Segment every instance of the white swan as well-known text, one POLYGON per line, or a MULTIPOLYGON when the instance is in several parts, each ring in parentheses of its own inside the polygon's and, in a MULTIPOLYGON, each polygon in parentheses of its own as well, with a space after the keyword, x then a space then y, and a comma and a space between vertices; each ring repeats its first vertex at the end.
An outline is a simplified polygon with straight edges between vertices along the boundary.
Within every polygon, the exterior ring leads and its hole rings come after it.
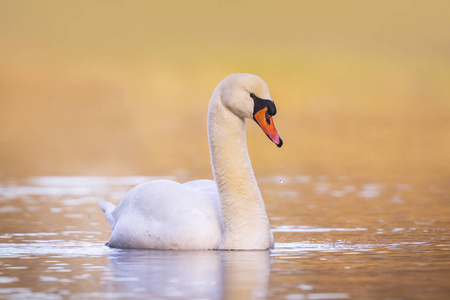
POLYGON ((116 248, 134 248, 188 250, 220 249, 225 250, 260 250, 273 248, 273 239, 262 197, 256 182, 246 146, 245 118, 254 119, 268 136, 278 147, 282 147, 282 141, 275 128, 272 117, 277 112, 274 103, 271 99, 267 84, 259 76, 248 74, 230 74, 218 85, 213 93, 209 106, 208 119, 208 136, 212 168, 215 181, 209 180, 198 180, 182 184, 166 180, 157 180, 141 184, 130 190, 117 207, 111 203, 99 199, 99 204, 110 224, 112 232, 108 246, 116 248))

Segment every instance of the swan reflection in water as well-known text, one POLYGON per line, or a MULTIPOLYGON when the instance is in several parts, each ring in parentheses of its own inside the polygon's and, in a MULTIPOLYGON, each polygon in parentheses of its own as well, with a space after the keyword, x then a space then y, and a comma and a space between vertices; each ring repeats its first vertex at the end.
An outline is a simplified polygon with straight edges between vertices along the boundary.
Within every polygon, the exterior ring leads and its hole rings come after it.
POLYGON ((257 297, 263 297, 267 294, 270 277, 271 259, 269 251, 167 251, 145 250, 130 250, 114 249, 109 258, 111 263, 109 270, 104 273, 101 283, 103 291, 108 294, 136 298, 181 298, 185 299, 194 298, 221 299, 249 299, 257 297))

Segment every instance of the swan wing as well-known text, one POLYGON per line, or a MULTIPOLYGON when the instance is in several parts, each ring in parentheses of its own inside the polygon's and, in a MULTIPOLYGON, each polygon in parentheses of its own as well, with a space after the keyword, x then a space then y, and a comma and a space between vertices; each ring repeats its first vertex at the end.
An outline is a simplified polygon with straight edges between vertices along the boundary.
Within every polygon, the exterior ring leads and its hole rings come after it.
POLYGON ((222 230, 220 219, 217 189, 213 181, 207 180, 196 181, 183 184, 167 180, 156 180, 139 185, 128 192, 118 206, 111 213, 114 225, 109 243, 110 247, 125 248, 178 249, 217 249, 221 240, 222 230))

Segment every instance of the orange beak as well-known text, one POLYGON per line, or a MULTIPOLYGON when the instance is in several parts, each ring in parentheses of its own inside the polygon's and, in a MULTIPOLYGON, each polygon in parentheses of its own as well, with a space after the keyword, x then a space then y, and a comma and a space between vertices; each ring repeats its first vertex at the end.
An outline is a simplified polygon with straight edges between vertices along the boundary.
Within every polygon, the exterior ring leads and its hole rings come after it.
POLYGON ((258 111, 254 114, 254 118, 255 120, 264 132, 278 147, 282 146, 283 142, 278 133, 276 129, 273 121, 272 116, 269 115, 267 106, 258 111))

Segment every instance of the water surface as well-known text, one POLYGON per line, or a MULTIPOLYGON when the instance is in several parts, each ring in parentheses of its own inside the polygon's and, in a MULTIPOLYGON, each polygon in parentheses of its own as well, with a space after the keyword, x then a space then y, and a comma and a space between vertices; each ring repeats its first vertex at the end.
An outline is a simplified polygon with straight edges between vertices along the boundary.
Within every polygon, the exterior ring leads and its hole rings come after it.
POLYGON ((273 251, 164 251, 111 249, 103 245, 109 238, 109 227, 96 203, 99 197, 118 203, 129 187, 157 177, 37 177, 1 181, 0 189, 0 298, 91 299, 119 298, 142 299, 338 299, 447 299, 450 295, 450 230, 448 198, 449 186, 445 181, 425 182, 421 184, 363 182, 355 178, 299 175, 295 176, 271 176, 258 178, 276 241, 273 251))

